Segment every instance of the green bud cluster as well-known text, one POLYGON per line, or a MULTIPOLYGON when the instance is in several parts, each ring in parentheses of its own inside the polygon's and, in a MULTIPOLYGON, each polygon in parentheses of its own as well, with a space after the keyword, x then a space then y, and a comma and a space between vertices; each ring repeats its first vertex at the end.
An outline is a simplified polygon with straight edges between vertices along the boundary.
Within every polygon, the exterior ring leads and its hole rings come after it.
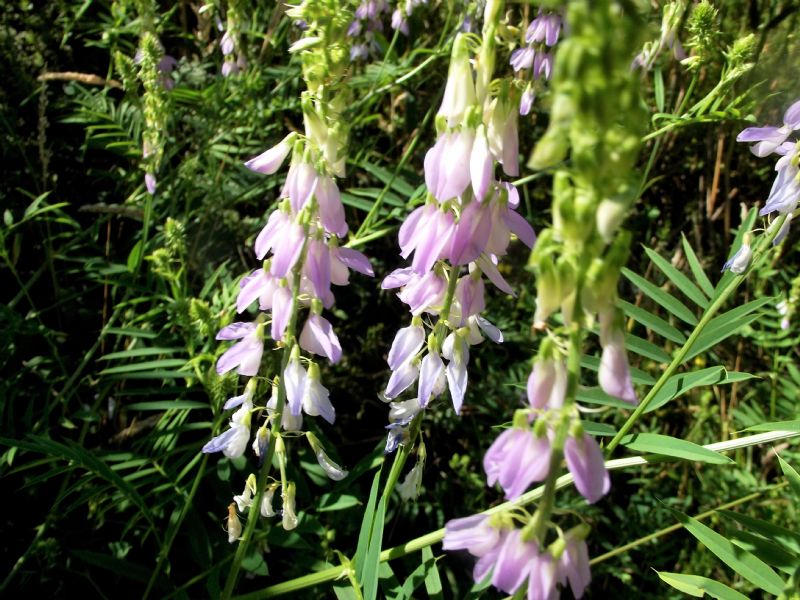
POLYGON ((634 168, 647 120, 646 108, 640 97, 638 78, 631 73, 631 59, 639 45, 640 20, 624 3, 585 0, 568 4, 566 15, 571 34, 561 43, 552 81, 553 105, 549 127, 533 151, 529 165, 540 169, 554 166, 569 158, 569 162, 556 171, 553 182, 553 228, 540 234, 530 265, 539 277, 536 323, 540 327, 557 306, 561 305, 565 324, 571 321, 573 309, 583 306, 590 314, 607 307, 616 298, 616 283, 630 244, 630 235, 616 235, 627 211, 638 195, 640 180, 634 168))
POLYGON ((163 158, 168 111, 166 92, 161 81, 158 65, 163 55, 163 50, 157 36, 148 30, 142 34, 140 41, 140 58, 138 76, 144 88, 143 99, 144 127, 143 134, 143 150, 144 168, 147 173, 156 173, 163 158))

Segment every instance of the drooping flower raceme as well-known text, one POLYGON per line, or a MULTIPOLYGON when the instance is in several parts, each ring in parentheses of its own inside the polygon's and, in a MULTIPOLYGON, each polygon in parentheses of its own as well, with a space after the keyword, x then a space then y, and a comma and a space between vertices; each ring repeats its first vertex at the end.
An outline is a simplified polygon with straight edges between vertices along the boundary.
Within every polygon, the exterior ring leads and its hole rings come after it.
POLYGON ((516 112, 506 97, 484 98, 479 100, 466 37, 461 34, 455 39, 446 87, 438 114, 438 138, 425 157, 424 168, 428 196, 426 202, 408 216, 399 231, 400 255, 411 260, 411 265, 393 271, 382 282, 382 288, 398 290, 398 298, 407 305, 412 315, 411 325, 398 331, 387 358, 392 373, 384 394, 387 400, 394 400, 417 382, 415 411, 403 411, 402 419, 393 419, 387 449, 391 449, 400 436, 398 429, 408 424, 415 414, 448 388, 456 414, 460 412, 466 395, 469 348, 487 337, 498 343, 502 341, 502 333, 481 315, 485 307, 485 278, 506 293, 514 293, 497 268, 498 261, 506 253, 512 234, 531 248, 535 240, 533 229, 518 212, 519 194, 512 185, 495 179, 496 163, 508 175, 518 175, 516 112), (426 314, 439 317, 434 329, 428 333, 421 317, 426 314))

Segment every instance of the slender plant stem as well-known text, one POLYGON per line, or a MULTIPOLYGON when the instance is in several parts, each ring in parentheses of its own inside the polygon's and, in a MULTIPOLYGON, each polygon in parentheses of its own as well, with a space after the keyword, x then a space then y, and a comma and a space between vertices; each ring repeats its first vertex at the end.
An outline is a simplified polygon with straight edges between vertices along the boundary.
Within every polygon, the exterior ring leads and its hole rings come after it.
MULTIPOLYGON (((345 577, 347 573, 347 567, 337 566, 313 573, 237 597, 233 600, 257 600, 285 595, 303 589, 345 577)), ((705 445, 704 448, 719 452, 726 452, 765 443, 800 437, 800 431, 774 431, 705 445)), ((445 530, 439 529, 412 540, 402 545, 382 551, 380 555, 380 561, 384 562, 407 555, 438 543, 443 539, 445 530)), ((539 486, 512 501, 505 502, 485 511, 481 514, 491 515, 505 512, 540 499, 544 492, 544 486, 539 486)), ((608 470, 617 470, 659 462, 668 462, 674 460, 669 457, 634 456, 606 461, 605 465, 608 470)), ((566 473, 555 480, 555 489, 560 489, 573 483, 574 479, 571 473, 566 473)))
POLYGON ((685 343, 675 355, 673 359, 642 401, 637 407, 606 447, 607 454, 610 455, 644 412, 658 393, 683 362, 696 341, 710 321, 747 276, 752 269, 752 265, 757 264, 780 230, 786 218, 783 214, 760 239, 757 248, 754 253, 750 268, 744 273, 731 278, 705 312, 685 343))
POLYGON ((294 268, 293 277, 293 291, 292 310, 285 334, 286 345, 283 352, 275 416, 272 422, 268 446, 257 480, 256 492, 249 510, 247 522, 236 552, 221 596, 222 600, 229 600, 236 584, 241 565, 247 551, 260 514, 260 507, 273 459, 277 437, 279 433, 282 420, 280 416, 285 406, 286 392, 283 374, 289 361, 295 342, 295 335, 297 327, 301 274, 308 243, 308 234, 306 236, 300 258, 294 268))

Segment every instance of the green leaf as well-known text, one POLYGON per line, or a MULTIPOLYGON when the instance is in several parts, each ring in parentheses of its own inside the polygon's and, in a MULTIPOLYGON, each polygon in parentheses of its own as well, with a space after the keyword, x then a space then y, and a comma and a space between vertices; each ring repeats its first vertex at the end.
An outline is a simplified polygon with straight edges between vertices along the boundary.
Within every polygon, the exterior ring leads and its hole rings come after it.
POLYGON ((700 334, 684 360, 688 361, 716 345, 720 342, 761 317, 760 313, 751 314, 754 310, 774 300, 771 298, 759 298, 716 317, 709 322, 700 334))
POLYGON ((733 383, 753 378, 755 376, 745 373, 725 371, 724 367, 717 366, 703 369, 696 371, 674 375, 668 379, 653 399, 645 412, 650 412, 659 408, 668 402, 680 396, 697 387, 733 383))
POLYGON ((362 504, 356 496, 338 493, 328 493, 320 497, 317 509, 318 512, 334 511, 344 510, 362 504))
POLYGON ((752 553, 769 565, 791 576, 800 565, 800 558, 795 554, 788 552, 784 549, 759 535, 753 534, 749 532, 735 529, 729 532, 732 543, 745 550, 752 553))
POLYGON ((127 267, 130 272, 133 272, 137 269, 141 262, 143 254, 143 240, 139 239, 134 246, 130 252, 127 259, 127 267))
POLYGON ((652 261, 677 288, 688 298, 703 309, 707 308, 708 304, 708 299, 698 287, 686 276, 676 268, 668 261, 651 249, 645 247, 645 252, 652 261))
POLYGON ((692 326, 696 325, 698 321, 692 311, 676 298, 627 268, 623 268, 622 272, 624 276, 657 304, 661 305, 672 314, 692 326))
POLYGON ((697 283, 706 295, 710 297, 714 294, 714 287, 705 272, 693 249, 684 234, 681 234, 682 238, 682 245, 687 261, 697 283))
POLYGON ((428 565, 425 577, 425 585, 429 598, 434 599, 439 599, 443 598, 443 590, 441 581, 436 564, 436 560, 429 546, 422 548, 422 554, 423 564, 428 565))
POLYGON ((111 353, 101 357, 97 360, 110 360, 154 355, 167 354, 172 354, 180 352, 184 349, 176 348, 144 347, 146 348, 138 348, 111 353))
POLYGON ((376 600, 377 598, 380 557, 383 535, 386 506, 386 497, 382 496, 377 506, 370 536, 369 545, 364 561, 363 582, 362 586, 365 600, 376 600))
MULTIPOLYGON (((591 435, 598 436, 614 436, 618 431, 612 426, 605 423, 596 422, 585 420, 581 420, 581 423, 585 432, 591 435)), ((628 404, 628 408, 632 408, 632 406, 628 404)))
POLYGON ((778 574, 762 561, 750 553, 736 547, 724 537, 696 520, 668 507, 687 530, 723 562, 737 573, 758 587, 774 595, 780 595, 784 586, 784 582, 778 574))
POLYGON ((367 505, 363 516, 357 544, 357 549, 353 561, 356 571, 358 580, 363 582, 363 576, 366 553, 367 553, 377 499, 381 471, 382 467, 377 470, 374 477, 367 505))
POLYGON ((621 444, 634 451, 644 453, 651 453, 700 462, 715 464, 725 464, 733 462, 729 457, 690 442, 669 436, 650 433, 641 433, 623 437, 621 444))
POLYGON ((622 300, 618 300, 617 304, 624 312, 628 317, 632 318, 643 325, 647 328, 667 339, 679 344, 685 343, 686 339, 685 335, 666 321, 655 315, 641 308, 622 300))
POLYGON ((771 423, 760 423, 744 430, 746 431, 800 431, 800 421, 774 421, 771 423))
POLYGON ((706 594, 713 598, 720 600, 747 600, 747 597, 727 586, 721 583, 708 578, 699 576, 686 574, 656 571, 660 579, 674 588, 692 596, 702 598, 706 594))
POLYGON ((156 411, 178 409, 210 409, 210 405, 206 402, 183 400, 168 400, 166 401, 155 401, 134 403, 126 406, 127 409, 145 411, 151 410, 156 411))
POLYGON ((671 357, 663 350, 658 346, 640 337, 630 334, 626 334, 624 340, 624 344, 627 350, 660 363, 667 364, 671 362, 671 357))
POLYGON ((789 485, 797 499, 800 499, 800 476, 794 468, 786 462, 779 454, 778 458, 783 472, 789 483, 789 485))
POLYGON ((800 555, 800 533, 795 532, 765 521, 751 517, 742 513, 726 510, 718 510, 719 513, 727 517, 736 521, 745 527, 765 537, 772 541, 780 544, 796 554, 800 555))

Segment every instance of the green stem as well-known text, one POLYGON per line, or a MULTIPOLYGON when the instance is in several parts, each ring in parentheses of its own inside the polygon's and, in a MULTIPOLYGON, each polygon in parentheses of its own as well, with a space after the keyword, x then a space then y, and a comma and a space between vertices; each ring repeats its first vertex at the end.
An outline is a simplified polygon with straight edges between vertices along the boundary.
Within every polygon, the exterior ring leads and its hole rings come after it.
POLYGON ((267 450, 258 475, 256 492, 249 510, 247 521, 243 532, 221 596, 222 600, 229 600, 237 581, 242 562, 245 556, 260 514, 260 507, 273 459, 276 441, 280 428, 282 420, 280 416, 285 406, 286 392, 283 375, 290 358, 292 350, 295 344, 295 334, 297 329, 299 296, 301 274, 308 243, 308 234, 306 236, 300 258, 294 268, 292 310, 285 334, 286 345, 283 352, 276 405, 276 412, 271 425, 271 433, 267 450))
POLYGON ((772 224, 771 231, 760 238, 758 246, 754 252, 750 267, 745 273, 732 277, 707 309, 687 340, 642 401, 628 418, 618 432, 606 447, 606 454, 610 455, 644 412, 658 393, 683 362, 696 341, 710 321, 747 276, 754 266, 761 258, 778 233, 786 218, 785 214, 772 224))
MULTIPOLYGON (((235 600, 256 600, 280 596, 347 576, 347 568, 340 566, 330 568, 271 586, 267 588, 236 597, 235 600)), ((800 431, 780 431, 759 434, 704 446, 705 448, 719 452, 726 452, 759 444, 800 437, 800 431)), ((444 537, 445 529, 440 529, 424 535, 399 546, 382 551, 380 555, 380 562, 392 560, 423 549, 441 541, 444 537)), ((539 486, 514 500, 503 503, 480 513, 488 516, 505 512, 528 504, 541 498, 544 492, 544 486, 539 486)), ((655 462, 669 462, 674 459, 663 456, 653 457, 637 456, 606 461, 605 466, 610 471, 639 466, 655 462)), ((555 480, 555 489, 560 489, 571 484, 575 480, 569 472, 555 480)))
MULTIPOLYGON (((590 565, 594 565, 614 557, 625 553, 630 550, 646 543, 664 536, 683 528, 683 524, 677 522, 677 524, 667 527, 609 551, 590 560, 590 565)), ((697 520, 703 520, 715 514, 721 510, 726 510, 737 506, 758 498, 767 491, 779 489, 786 486, 789 482, 782 482, 763 490, 748 495, 697 515, 693 518, 697 520)))

